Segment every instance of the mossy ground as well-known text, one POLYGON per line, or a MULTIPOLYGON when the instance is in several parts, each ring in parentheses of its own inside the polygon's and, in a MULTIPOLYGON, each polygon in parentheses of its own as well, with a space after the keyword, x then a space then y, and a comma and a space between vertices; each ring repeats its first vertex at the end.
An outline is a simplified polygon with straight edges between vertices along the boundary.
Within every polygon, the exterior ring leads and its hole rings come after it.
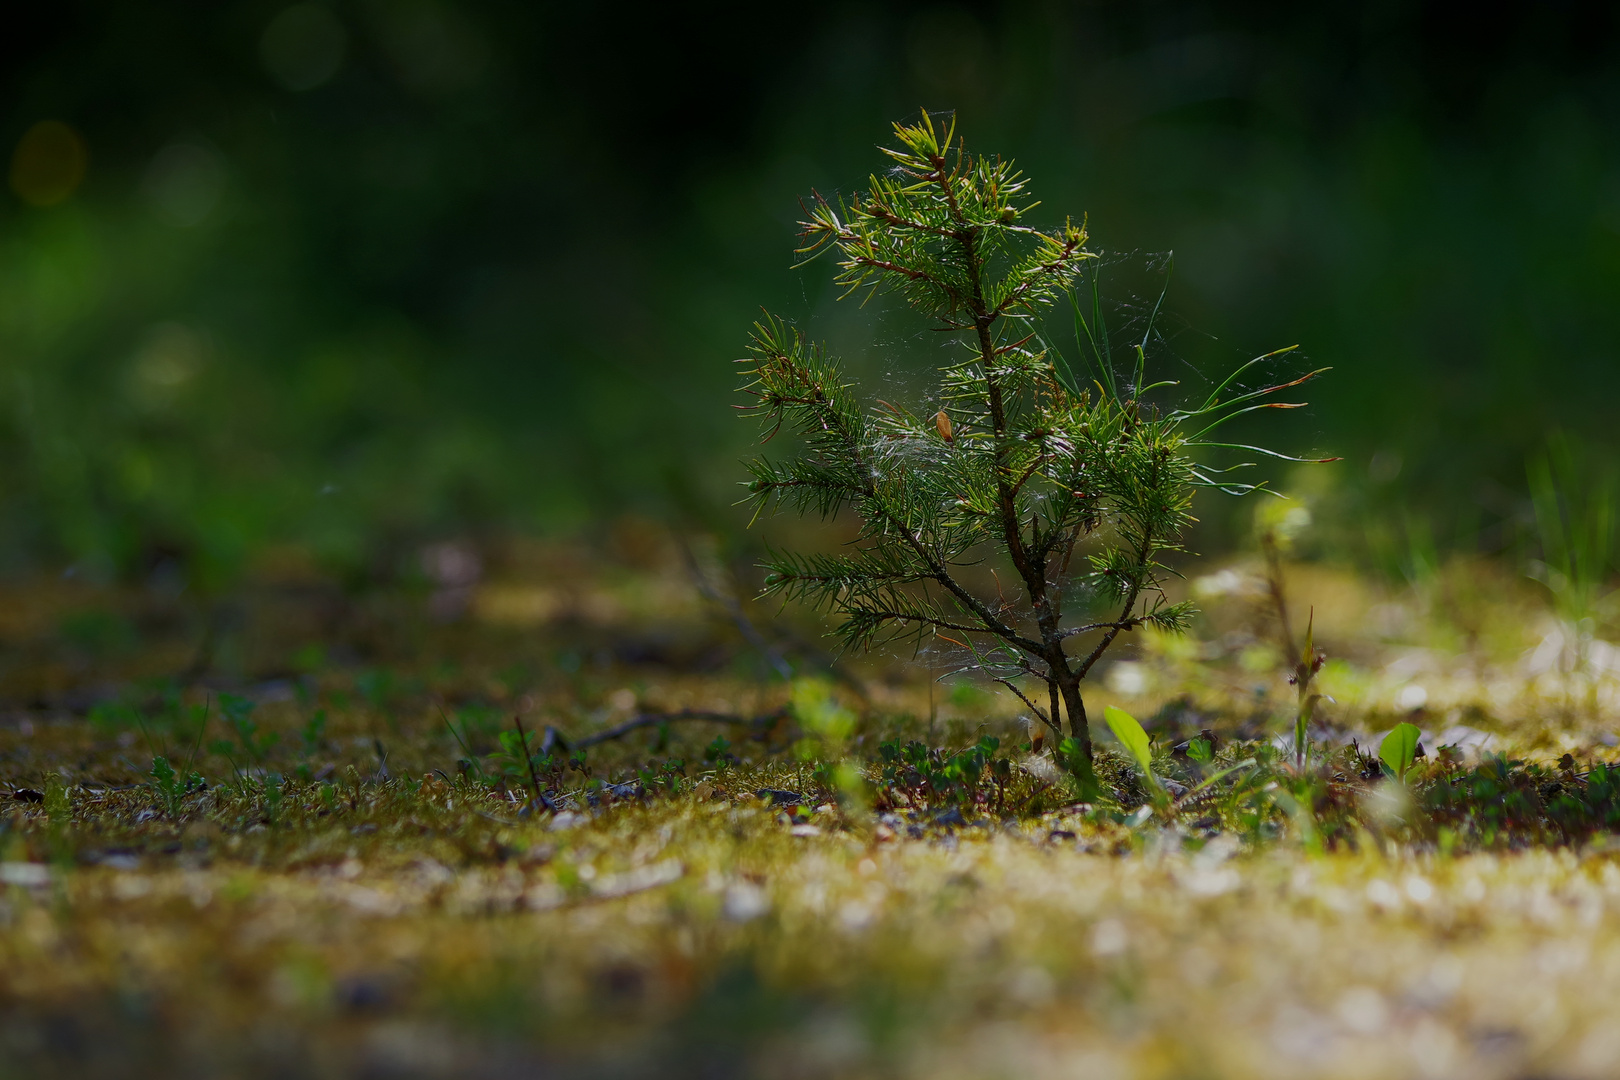
POLYGON ((194 608, 163 592, 27 587, 9 597, 0 779, 0 868, 0 1075, 413 1076, 598 1075, 1247 1077, 1264 1076, 1610 1076, 1620 1069, 1620 869, 1591 767, 1612 757, 1615 680, 1540 614, 1537 598, 1500 567, 1458 566, 1416 588, 1382 589, 1327 569, 1291 568, 1291 589, 1330 654, 1321 741, 1339 743, 1411 718, 1430 735, 1406 806, 1336 749, 1313 792, 1297 789, 1269 738, 1285 728, 1288 693, 1245 567, 1195 583, 1211 611, 1194 638, 1143 641, 1091 694, 1130 709, 1157 733, 1162 772, 1195 784, 1194 766, 1164 751, 1204 727, 1227 739, 1221 760, 1260 755, 1272 785, 1176 815, 1120 822, 1145 795, 1119 757, 1104 755, 1109 791, 1089 807, 1021 754, 1017 701, 963 681, 930 686, 930 658, 853 668, 833 692, 859 718, 848 750, 866 764, 875 809, 838 803, 791 717, 753 728, 681 720, 592 747, 585 772, 560 767, 542 780, 572 810, 533 812, 520 769, 491 786, 458 764, 469 753, 493 776, 511 716, 579 738, 648 711, 691 709, 769 717, 790 691, 704 600, 660 540, 631 531, 601 556, 554 548, 485 552, 483 578, 346 594, 288 559, 262 568, 252 592, 194 608), (882 782, 876 744, 892 736, 956 750, 995 734, 1018 768, 1004 789, 958 798, 882 782), (149 782, 155 753, 202 773, 209 787, 165 799, 149 782), (254 704, 249 747, 220 713, 225 693, 254 704), (1317 840, 1275 793, 1305 791, 1317 840), (1430 795, 1462 791, 1446 818, 1430 795), (1569 828, 1559 798, 1584 808, 1569 828), (187 727, 206 703, 210 728, 187 727))

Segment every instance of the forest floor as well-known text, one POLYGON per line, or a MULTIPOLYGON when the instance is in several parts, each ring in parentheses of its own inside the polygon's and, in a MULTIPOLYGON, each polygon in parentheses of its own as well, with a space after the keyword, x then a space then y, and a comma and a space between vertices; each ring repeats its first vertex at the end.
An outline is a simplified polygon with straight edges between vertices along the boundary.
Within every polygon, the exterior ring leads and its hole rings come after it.
POLYGON ((1620 813, 1602 763, 1619 758, 1620 693, 1607 644, 1580 639, 1507 567, 1461 562, 1412 585, 1380 586, 1318 565, 1286 568, 1296 626, 1313 610, 1316 643, 1326 651, 1314 766, 1301 775, 1275 737, 1290 728, 1290 700, 1260 568, 1237 559, 1188 584, 1207 610, 1192 637, 1136 640, 1099 679, 1088 702, 1126 707, 1155 735, 1155 770, 1193 793, 1161 803, 1099 729, 1101 789, 1090 791, 1028 749, 1021 701, 951 670, 948 648, 835 666, 773 612, 735 603, 718 559, 685 556, 659 532, 627 524, 597 548, 521 545, 429 548, 406 581, 360 593, 340 589, 291 554, 264 562, 239 593, 201 603, 163 584, 128 590, 58 581, 10 589, 0 610, 0 1076, 566 1076, 1597 1077, 1620 1073, 1620 860, 1611 830, 1620 813), (1369 750, 1400 720, 1419 726, 1427 753, 1402 783, 1382 776, 1369 750), (1173 749, 1203 730, 1215 735, 1210 763, 1173 749))

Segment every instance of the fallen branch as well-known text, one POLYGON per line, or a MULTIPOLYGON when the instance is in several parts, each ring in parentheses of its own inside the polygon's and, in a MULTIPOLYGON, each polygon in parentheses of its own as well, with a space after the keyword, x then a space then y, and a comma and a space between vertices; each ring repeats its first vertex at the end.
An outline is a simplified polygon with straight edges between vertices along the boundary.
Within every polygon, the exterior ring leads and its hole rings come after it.
POLYGON ((671 712, 640 714, 616 726, 594 734, 570 741, 553 727, 547 726, 540 748, 542 753, 550 753, 555 749, 582 749, 618 739, 642 729, 680 721, 702 721, 748 727, 758 732, 768 731, 789 714, 785 707, 754 718, 706 710, 687 709, 671 712))
MULTIPOLYGON (((763 656, 771 667, 786 681, 792 681, 793 671, 781 647, 772 643, 746 613, 741 602, 730 588, 717 584, 705 569, 685 536, 677 536, 689 574, 700 595, 714 606, 735 626, 746 642, 763 656)), ((870 701, 870 696, 864 684, 821 650, 800 637, 789 628, 772 624, 770 629, 774 637, 785 640, 805 660, 851 688, 864 701, 870 701)))
POLYGON ((749 644, 763 655, 769 664, 783 680, 790 681, 794 673, 781 651, 768 641, 747 615, 735 595, 716 586, 702 566, 687 539, 680 535, 679 541, 689 574, 701 596, 720 609, 731 621, 749 644))

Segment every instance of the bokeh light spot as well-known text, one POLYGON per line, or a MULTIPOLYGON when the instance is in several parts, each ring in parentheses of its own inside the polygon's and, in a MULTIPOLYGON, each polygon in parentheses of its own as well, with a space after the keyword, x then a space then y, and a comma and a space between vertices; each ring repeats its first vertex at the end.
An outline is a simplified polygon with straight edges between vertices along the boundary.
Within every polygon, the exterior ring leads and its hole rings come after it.
POLYGON ((59 121, 47 120, 34 124, 20 139, 13 153, 10 175, 12 189, 25 202, 38 207, 51 206, 65 201, 84 180, 89 154, 83 139, 73 128, 59 121))
POLYGON ((379 9, 378 31, 403 80, 411 89, 435 94, 453 92, 477 82, 488 63, 488 46, 484 39, 457 13, 431 0, 404 0, 379 9))
POLYGON ((208 148, 191 143, 177 142, 167 146, 156 155, 147 168, 143 182, 143 194, 160 217, 173 224, 188 227, 201 223, 218 203, 224 184, 224 167, 218 155, 208 148))
POLYGON ((265 69, 285 89, 296 92, 311 90, 329 81, 341 67, 347 43, 347 33, 336 17, 322 5, 304 3, 287 7, 269 23, 261 40, 260 53, 265 69))
POLYGON ((207 361, 208 342, 205 336, 188 326, 174 322, 163 322, 149 328, 133 358, 129 391, 131 397, 138 406, 149 409, 160 409, 170 405, 180 393, 199 373, 207 361))

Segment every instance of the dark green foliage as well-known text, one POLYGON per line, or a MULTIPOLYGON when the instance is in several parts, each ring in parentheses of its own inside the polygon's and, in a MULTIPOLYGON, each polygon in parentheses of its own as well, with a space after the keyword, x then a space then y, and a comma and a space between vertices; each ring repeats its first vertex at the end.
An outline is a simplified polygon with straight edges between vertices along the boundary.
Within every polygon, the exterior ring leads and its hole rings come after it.
POLYGON ((302 748, 305 754, 313 754, 319 751, 323 743, 328 717, 325 709, 316 709, 301 732, 302 748))
POLYGON ((731 752, 731 742, 723 736, 717 736, 704 750, 704 761, 719 765, 723 767, 737 760, 731 752))
POLYGON ((234 750, 239 747, 245 761, 261 765, 269 751, 280 741, 280 734, 274 731, 261 733, 259 726, 252 716, 258 706, 253 700, 223 693, 219 700, 219 711, 228 728, 236 737, 236 747, 228 740, 219 740, 214 745, 215 751, 234 760, 234 750))
POLYGON ((515 730, 504 730, 499 733, 500 748, 495 756, 497 767, 496 775, 504 779, 510 786, 521 789, 529 786, 532 773, 550 773, 558 770, 558 763, 554 761, 551 755, 539 753, 533 735, 515 730))
POLYGON ((149 774, 152 779, 152 787, 161 799, 165 809, 171 818, 177 817, 181 811, 185 797, 193 792, 206 789, 206 782, 198 772, 189 770, 183 778, 164 756, 155 757, 149 774))
POLYGON ((918 123, 895 125, 894 168, 847 204, 816 196, 802 233, 805 259, 834 251, 845 293, 896 293, 962 348, 943 369, 937 406, 919 413, 885 402, 866 409, 835 361, 784 322, 770 316, 755 326, 746 389, 771 438, 787 425, 803 438, 798 456, 753 461, 749 491, 758 514, 779 504, 824 517, 850 512, 862 523, 856 544, 842 554, 777 554, 767 565, 766 593, 823 607, 844 617, 836 632, 850 648, 865 648, 900 635, 936 636, 970 653, 971 665, 1013 689, 1061 741, 1063 712, 1083 758, 1092 754, 1079 683, 1120 634, 1144 626, 1181 631, 1194 609, 1165 597, 1166 557, 1180 552, 1195 486, 1246 490, 1194 462, 1195 449, 1231 447, 1209 440, 1215 428, 1237 414, 1282 404, 1258 402, 1278 387, 1226 395, 1245 365, 1195 409, 1165 410, 1146 402, 1145 359, 1153 328, 1133 349, 1133 372, 1117 374, 1092 275, 1093 313, 1088 320, 1071 294, 1091 258, 1085 229, 1071 220, 1048 232, 1024 223, 1033 203, 1024 176, 1002 159, 969 155, 951 127, 940 133, 926 113, 918 123), (1038 316, 1066 296, 1073 305, 1078 338, 1096 366, 1096 385, 1084 388, 1043 343, 1038 316), (1013 588, 992 599, 964 584, 963 568, 989 560, 1011 570, 1013 588), (1036 704, 1014 684, 1028 677, 1046 683, 1046 704, 1036 704))
POLYGON ((898 739, 885 741, 878 747, 881 766, 881 793, 891 801, 895 793, 905 793, 908 802, 937 809, 942 807, 979 808, 998 814, 1003 811, 1008 783, 1014 777, 1011 762, 1006 756, 997 756, 1001 740, 985 735, 973 746, 959 751, 931 748, 918 741, 902 743, 898 739))
MULTIPOLYGON (((1568 756, 1555 767, 1494 754, 1466 767, 1442 752, 1440 760, 1422 758, 1408 762, 1403 785, 1387 763, 1352 746, 1326 755, 1327 771, 1301 776, 1281 767, 1276 748, 1263 744, 1239 744, 1220 750, 1217 763, 1242 754, 1254 765, 1201 795, 1179 799, 1183 820, 1198 817, 1210 828, 1234 829, 1259 840, 1277 837, 1290 824, 1310 846, 1355 849, 1370 839, 1444 851, 1454 851, 1584 843, 1600 834, 1620 830, 1620 769, 1602 762, 1582 772, 1568 756)), ((1165 774, 1193 784, 1202 770, 1198 764, 1183 766, 1165 758, 1165 774)), ((1121 805, 1130 805, 1126 792, 1115 787, 1121 805)))
POLYGON ((1599 832, 1611 832, 1620 827, 1620 769, 1601 763, 1583 774, 1572 768, 1551 769, 1540 764, 1494 756, 1469 769, 1446 768, 1420 792, 1421 805, 1433 828, 1445 828, 1470 846, 1492 847, 1525 843, 1571 843, 1584 841, 1599 832))
POLYGON ((683 790, 688 768, 684 759, 671 757, 657 763, 655 769, 651 763, 636 770, 636 776, 640 783, 643 791, 649 793, 660 790, 671 795, 677 795, 683 790))

